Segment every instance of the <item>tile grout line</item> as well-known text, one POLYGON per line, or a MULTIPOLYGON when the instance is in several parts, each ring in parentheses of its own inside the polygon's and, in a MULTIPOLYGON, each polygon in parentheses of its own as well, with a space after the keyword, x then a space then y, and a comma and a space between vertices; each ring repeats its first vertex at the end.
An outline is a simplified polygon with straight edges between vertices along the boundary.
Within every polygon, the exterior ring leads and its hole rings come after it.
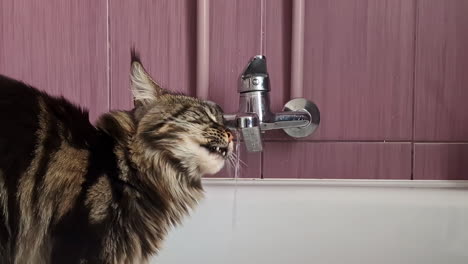
POLYGON ((107 101, 108 111, 110 111, 111 107, 111 98, 112 94, 110 80, 110 19, 109 4, 109 0, 106 0, 106 55, 107 71, 106 75, 107 81, 107 88, 108 96, 107 101))
POLYGON ((266 139, 262 141, 265 142, 269 142, 273 143, 278 142, 283 143, 281 142, 296 143, 377 143, 400 144, 453 144, 468 144, 468 141, 424 141, 402 140, 395 140, 391 141, 387 140, 301 140, 293 141, 286 139, 266 139))
POLYGON ((416 64, 417 56, 418 26, 417 28, 418 22, 418 0, 414 0, 414 16, 413 35, 414 33, 413 40, 413 64, 412 97, 412 141, 411 146, 412 144, 411 151, 411 180, 414 180, 415 162, 415 127, 416 123, 415 120, 416 114, 415 116, 416 92, 416 64))
MULTIPOLYGON (((260 5, 261 3, 260 32, 260 55, 266 55, 266 40, 265 42, 266 36, 266 4, 267 4, 266 0, 261 0, 260 5)), ((264 177, 264 154, 263 150, 260 154, 260 178, 263 179, 264 177)))

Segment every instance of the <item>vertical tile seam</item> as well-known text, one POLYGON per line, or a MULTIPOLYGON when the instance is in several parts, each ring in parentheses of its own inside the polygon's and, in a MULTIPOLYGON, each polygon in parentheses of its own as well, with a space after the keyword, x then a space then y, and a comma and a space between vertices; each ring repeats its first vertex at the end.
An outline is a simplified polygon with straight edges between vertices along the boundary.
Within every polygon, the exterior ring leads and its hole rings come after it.
MULTIPOLYGON (((267 4, 266 0, 260 0, 261 8, 261 15, 260 20, 261 18, 260 29, 260 54, 265 56, 266 52, 266 40, 265 42, 266 36, 266 4, 267 4)), ((260 173, 259 178, 263 179, 264 177, 264 154, 265 148, 260 154, 260 173)), ((263 142, 263 145, 265 145, 265 142, 263 142)))
POLYGON ((416 78, 417 56, 417 52, 418 30, 418 21, 419 11, 418 13, 419 4, 418 0, 414 0, 414 10, 413 14, 414 18, 413 31, 413 70, 412 75, 413 73, 412 79, 413 77, 412 84, 412 126, 411 155, 411 180, 414 180, 415 176, 415 139, 416 139, 415 135, 416 131, 415 130, 416 122, 415 117, 416 119, 415 111, 416 105, 415 107, 416 101, 416 78))
POLYGON ((110 66, 110 15, 109 4, 109 0, 106 0, 106 68, 107 88, 107 111, 110 111, 111 107, 111 100, 112 92, 111 88, 110 71, 111 71, 110 66))

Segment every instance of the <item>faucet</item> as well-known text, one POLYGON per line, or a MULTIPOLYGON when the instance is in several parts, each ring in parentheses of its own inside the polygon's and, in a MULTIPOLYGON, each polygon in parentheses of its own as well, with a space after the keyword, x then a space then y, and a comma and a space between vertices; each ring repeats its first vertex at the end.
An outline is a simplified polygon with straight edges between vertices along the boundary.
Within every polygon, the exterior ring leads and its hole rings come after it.
POLYGON ((299 138, 308 136, 316 130, 320 122, 320 113, 318 108, 314 103, 303 98, 295 98, 286 103, 282 112, 272 113, 270 109, 270 100, 269 98, 270 86, 269 76, 267 70, 266 56, 258 55, 251 58, 246 67, 240 76, 238 92, 240 93, 239 106, 238 113, 224 114, 225 124, 229 129, 240 131, 247 150, 250 152, 258 152, 263 150, 261 134, 268 130, 281 129, 287 134, 295 138, 299 138))

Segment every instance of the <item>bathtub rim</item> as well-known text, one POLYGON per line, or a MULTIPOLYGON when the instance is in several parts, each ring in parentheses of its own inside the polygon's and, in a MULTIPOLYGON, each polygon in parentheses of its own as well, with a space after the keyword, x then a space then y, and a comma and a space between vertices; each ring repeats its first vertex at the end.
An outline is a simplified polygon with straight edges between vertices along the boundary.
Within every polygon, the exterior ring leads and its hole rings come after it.
POLYGON ((249 178, 240 178, 236 179, 232 178, 202 178, 203 186, 284 186, 309 187, 372 187, 395 188, 412 188, 461 189, 468 189, 468 180, 390 180, 380 179, 376 180, 370 179, 271 179, 249 178))

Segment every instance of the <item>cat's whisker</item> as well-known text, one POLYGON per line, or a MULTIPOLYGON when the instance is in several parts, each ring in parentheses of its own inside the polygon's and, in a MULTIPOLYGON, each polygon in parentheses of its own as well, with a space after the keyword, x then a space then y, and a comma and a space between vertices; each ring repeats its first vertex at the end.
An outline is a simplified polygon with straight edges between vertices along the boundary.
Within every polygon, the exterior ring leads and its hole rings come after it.
POLYGON ((230 165, 231 169, 235 169, 235 161, 233 160, 228 160, 228 164, 230 165))
POLYGON ((247 165, 244 161, 240 159, 236 153, 232 152, 231 155, 231 156, 235 161, 238 160, 239 160, 240 164, 243 166, 247 167, 247 165))

